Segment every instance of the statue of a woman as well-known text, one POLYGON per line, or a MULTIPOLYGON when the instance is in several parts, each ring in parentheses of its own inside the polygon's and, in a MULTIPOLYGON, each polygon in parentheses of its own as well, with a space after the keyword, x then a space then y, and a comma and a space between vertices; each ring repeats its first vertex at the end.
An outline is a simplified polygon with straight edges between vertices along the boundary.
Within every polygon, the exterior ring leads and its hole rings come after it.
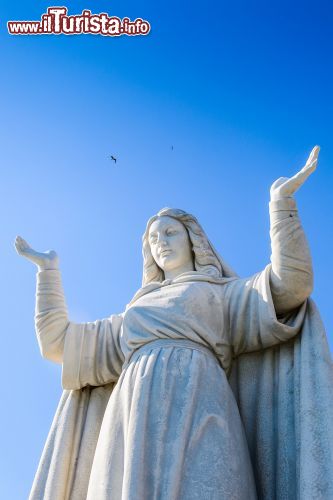
POLYGON ((264 271, 246 279, 239 279, 216 252, 196 219, 185 211, 166 208, 150 219, 143 237, 143 284, 123 313, 96 322, 76 324, 68 320, 56 252, 36 252, 19 236, 16 241, 17 252, 37 264, 36 330, 43 357, 62 364, 64 392, 46 444, 30 497, 34 500, 184 500, 307 499, 333 499, 332 408, 332 367, 320 320, 309 297, 313 284, 311 258, 292 195, 316 168, 319 148, 314 148, 304 168, 292 178, 280 178, 272 185, 270 209, 272 254, 271 263, 264 271))

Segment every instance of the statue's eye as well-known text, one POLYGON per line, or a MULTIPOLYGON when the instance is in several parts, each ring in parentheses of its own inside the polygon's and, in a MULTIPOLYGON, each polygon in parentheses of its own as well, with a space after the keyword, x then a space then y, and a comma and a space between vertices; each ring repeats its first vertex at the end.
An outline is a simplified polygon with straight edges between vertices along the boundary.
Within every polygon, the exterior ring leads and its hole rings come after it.
POLYGON ((168 236, 171 235, 176 234, 176 230, 172 229, 168 229, 166 233, 168 236))

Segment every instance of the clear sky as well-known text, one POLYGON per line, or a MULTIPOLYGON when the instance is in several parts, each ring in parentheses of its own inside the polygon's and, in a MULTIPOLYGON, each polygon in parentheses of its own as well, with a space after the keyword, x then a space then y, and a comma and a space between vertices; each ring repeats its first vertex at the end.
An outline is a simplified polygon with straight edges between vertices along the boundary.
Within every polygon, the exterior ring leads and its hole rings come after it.
POLYGON ((314 144, 322 146, 318 169, 295 196, 312 251, 315 275, 314 298, 318 304, 333 347, 331 286, 333 279, 332 202, 333 9, 331 1, 210 1, 153 1, 66 2, 70 14, 79 14, 84 8, 117 16, 147 19, 153 28, 147 37, 57 36, 9 36, 5 25, 8 20, 38 20, 50 4, 29 1, 1 3, 1 94, 1 178, 0 187, 2 347, 1 373, 2 385, 0 477, 0 498, 16 500, 26 499, 61 391, 59 366, 41 359, 35 337, 33 320, 35 284, 35 267, 15 254, 12 243, 18 233, 39 250, 54 249, 59 253, 70 318, 76 321, 95 320, 123 310, 141 283, 141 238, 147 219, 163 206, 180 207, 196 215, 220 253, 242 277, 262 270, 270 259, 268 207, 270 185, 277 177, 293 175, 304 163, 314 144), (111 154, 118 158, 116 166, 107 156, 111 154))

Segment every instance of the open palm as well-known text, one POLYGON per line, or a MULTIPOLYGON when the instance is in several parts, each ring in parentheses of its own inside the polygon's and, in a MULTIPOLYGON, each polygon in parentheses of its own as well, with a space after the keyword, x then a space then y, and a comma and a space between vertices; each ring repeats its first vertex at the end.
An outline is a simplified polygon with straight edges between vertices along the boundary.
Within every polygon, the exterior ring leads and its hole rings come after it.
POLYGON ((285 177, 281 177, 274 182, 271 187, 270 192, 271 200, 274 201, 281 198, 287 197, 291 197, 301 186, 312 173, 313 173, 317 166, 318 157, 320 149, 319 146, 315 146, 312 150, 310 155, 304 167, 297 173, 293 177, 289 178, 285 177))
POLYGON ((47 270, 58 269, 59 259, 55 251, 51 250, 44 252, 39 252, 35 250, 21 237, 17 236, 15 240, 15 248, 18 254, 24 257, 32 262, 38 266, 42 270, 47 270))

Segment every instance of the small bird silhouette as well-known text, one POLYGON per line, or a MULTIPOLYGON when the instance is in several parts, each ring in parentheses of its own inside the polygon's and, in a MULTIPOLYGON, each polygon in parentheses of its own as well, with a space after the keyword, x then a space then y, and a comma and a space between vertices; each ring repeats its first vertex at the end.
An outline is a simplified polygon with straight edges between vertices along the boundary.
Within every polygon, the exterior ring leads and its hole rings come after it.
POLYGON ((113 156, 111 154, 110 159, 113 160, 116 164, 117 160, 114 156, 113 156))
POLYGON ((172 144, 171 149, 172 151, 174 148, 172 144))

